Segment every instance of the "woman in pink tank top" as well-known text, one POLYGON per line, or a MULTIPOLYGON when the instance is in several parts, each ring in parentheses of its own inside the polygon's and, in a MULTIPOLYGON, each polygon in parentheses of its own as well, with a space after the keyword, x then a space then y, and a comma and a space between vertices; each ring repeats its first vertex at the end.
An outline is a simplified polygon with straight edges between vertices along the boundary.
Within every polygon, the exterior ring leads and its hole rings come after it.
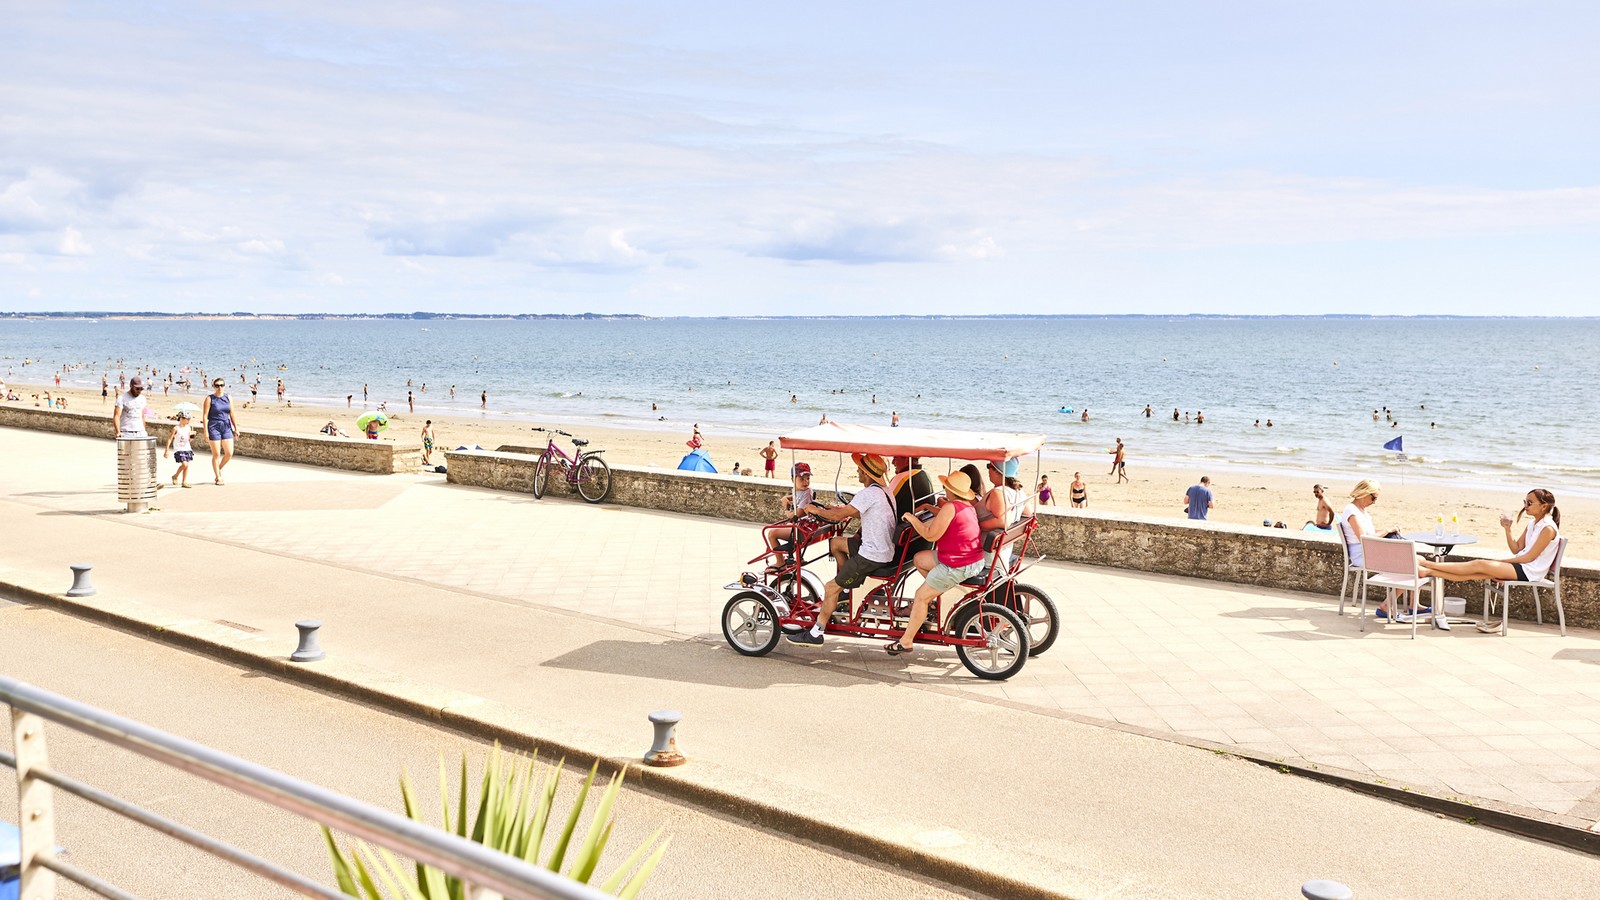
POLYGON ((973 505, 975 498, 970 477, 962 470, 939 478, 945 488, 945 498, 934 518, 924 524, 914 513, 907 513, 902 517, 922 538, 935 542, 935 549, 917 552, 914 563, 925 579, 914 596, 905 631, 899 640, 891 642, 885 648, 890 655, 898 655, 909 651, 926 618, 929 604, 931 600, 981 571, 984 557, 977 513, 973 505))

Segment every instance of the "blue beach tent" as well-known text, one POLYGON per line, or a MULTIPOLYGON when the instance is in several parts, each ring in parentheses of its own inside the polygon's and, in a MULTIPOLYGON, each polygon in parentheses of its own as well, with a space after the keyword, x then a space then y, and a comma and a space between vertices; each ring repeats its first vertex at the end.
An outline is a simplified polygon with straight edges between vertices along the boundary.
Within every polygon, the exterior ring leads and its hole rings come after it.
POLYGON ((716 473, 717 470, 707 454, 703 449, 697 448, 688 453, 681 461, 678 467, 679 470, 716 473))

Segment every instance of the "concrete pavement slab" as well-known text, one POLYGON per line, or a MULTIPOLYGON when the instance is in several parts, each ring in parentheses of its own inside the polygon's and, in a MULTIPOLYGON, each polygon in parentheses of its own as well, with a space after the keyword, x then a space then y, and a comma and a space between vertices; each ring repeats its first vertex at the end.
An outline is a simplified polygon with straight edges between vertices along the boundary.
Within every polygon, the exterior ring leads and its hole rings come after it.
MULTIPOLYGON (((1578 886, 1594 878, 1595 861, 1273 773, 1206 752, 1089 725, 1065 713, 1041 713, 1039 691, 1087 689, 1105 709, 1166 709, 1174 721, 1210 722, 1200 709, 1325 733, 1320 749, 1336 746, 1331 729, 1354 727, 1350 742, 1378 740, 1336 707, 1342 693, 1325 694, 1298 651, 1274 649, 1283 626, 1217 614, 1259 603, 1264 593, 1158 578, 1150 589, 1125 572, 1103 577, 1064 566, 1040 571, 1110 594, 1118 583, 1168 597, 1158 609, 1222 637, 1169 630, 1148 606, 1103 647, 1080 635, 1030 664, 1023 678, 1003 685, 974 684, 950 655, 929 652, 909 666, 888 663, 865 643, 831 642, 816 664, 793 652, 758 660, 738 658, 714 639, 674 631, 715 617, 716 596, 689 578, 693 557, 704 580, 717 568, 706 540, 748 544, 753 531, 743 526, 441 489, 421 482, 362 521, 392 523, 395 502, 416 502, 427 522, 449 522, 448 545, 466 528, 507 573, 521 565, 555 583, 532 579, 529 598, 443 584, 401 572, 377 577, 367 555, 345 564, 327 557, 355 530, 367 553, 390 552, 358 521, 329 522, 330 511, 262 513, 251 533, 294 532, 302 553, 269 542, 264 552, 164 513, 145 517, 61 515, 60 499, 0 502, 8 521, 27 522, 6 552, 16 574, 46 586, 64 578, 64 558, 94 547, 106 595, 133 596, 188 620, 230 621, 282 636, 283 655, 293 648, 292 620, 308 615, 322 617, 330 654, 484 698, 538 717, 549 734, 580 721, 607 754, 635 755, 642 749, 644 712, 664 705, 686 709, 685 750, 716 779, 772 803, 911 847, 932 833, 950 860, 1002 869, 1017 879, 1075 894, 1279 895, 1298 878, 1334 874, 1395 895, 1436 896, 1444 887, 1495 884, 1498 856, 1540 856, 1578 886), (541 540, 546 527, 582 535, 591 527, 609 533, 609 550, 646 566, 649 601, 673 608, 672 624, 656 626, 551 610, 543 601, 585 585, 583 544, 541 540), (1470 847, 1473 864, 1450 872, 1402 872, 1367 853, 1365 835, 1395 832, 1425 834, 1441 846, 1470 847), (1155 671, 1171 692, 1140 697, 1125 678, 1155 671), (196 564, 222 575, 175 587, 162 574, 196 564), (1254 649, 1225 673, 1236 691, 1215 690, 1213 662, 1254 649), (1271 681, 1260 682, 1256 665, 1271 665, 1271 681)), ((435 537, 399 538, 412 542, 391 566, 430 557, 435 537)), ((1427 645, 1384 641, 1393 651, 1360 650, 1389 664, 1427 645)), ((1285 596, 1271 602, 1303 605, 1291 621, 1314 621, 1316 602, 1285 596)), ((1119 604, 1089 602, 1084 615, 1114 622, 1119 604)), ((452 578, 478 563, 464 546, 452 578)), ((204 513, 237 528, 243 513, 204 513)), ((1569 712, 1565 720, 1580 728, 1590 719, 1569 712)), ((1370 645, 1348 635, 1334 644, 1370 645)))

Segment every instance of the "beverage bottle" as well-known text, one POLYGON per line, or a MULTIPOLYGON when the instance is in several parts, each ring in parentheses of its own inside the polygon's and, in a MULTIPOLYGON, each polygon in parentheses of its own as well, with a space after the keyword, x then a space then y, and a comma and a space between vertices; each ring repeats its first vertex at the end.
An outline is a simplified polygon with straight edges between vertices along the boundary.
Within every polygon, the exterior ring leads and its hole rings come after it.
POLYGON ((1435 535, 1438 536, 1443 536, 1444 520, 1442 511, 1436 514, 1435 535))

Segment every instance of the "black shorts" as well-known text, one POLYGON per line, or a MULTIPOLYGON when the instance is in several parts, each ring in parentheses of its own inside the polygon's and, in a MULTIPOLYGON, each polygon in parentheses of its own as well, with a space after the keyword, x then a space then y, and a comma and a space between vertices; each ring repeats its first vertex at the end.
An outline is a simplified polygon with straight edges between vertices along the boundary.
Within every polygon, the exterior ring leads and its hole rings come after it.
POLYGON ((833 580, 842 588, 851 589, 861 586, 870 574, 883 566, 888 565, 890 561, 875 561, 868 559, 860 554, 860 537, 856 534, 848 539, 849 556, 833 580))
POLYGON ((1521 581, 1528 581, 1524 568, 1520 563, 1510 563, 1516 574, 1516 580, 1521 581))

